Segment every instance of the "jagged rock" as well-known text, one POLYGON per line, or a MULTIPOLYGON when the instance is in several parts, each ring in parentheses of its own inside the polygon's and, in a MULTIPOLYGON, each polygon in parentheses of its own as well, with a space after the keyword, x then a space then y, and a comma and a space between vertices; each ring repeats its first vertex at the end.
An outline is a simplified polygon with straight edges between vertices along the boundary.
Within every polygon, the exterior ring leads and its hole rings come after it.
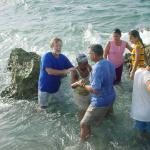
POLYGON ((6 97, 18 99, 31 99, 37 96, 38 86, 38 79, 40 66, 39 65, 40 60, 40 56, 33 52, 27 52, 24 50, 20 48, 16 48, 14 49, 13 49, 10 55, 7 68, 11 73, 11 77, 12 77, 10 86, 5 89, 1 94, 2 97, 6 97))
POLYGON ((130 60, 131 56, 131 53, 126 53, 124 59, 124 63, 128 70, 130 70, 131 66, 131 58, 130 60))
POLYGON ((150 45, 148 45, 147 47, 146 45, 145 51, 148 61, 150 58, 150 45))

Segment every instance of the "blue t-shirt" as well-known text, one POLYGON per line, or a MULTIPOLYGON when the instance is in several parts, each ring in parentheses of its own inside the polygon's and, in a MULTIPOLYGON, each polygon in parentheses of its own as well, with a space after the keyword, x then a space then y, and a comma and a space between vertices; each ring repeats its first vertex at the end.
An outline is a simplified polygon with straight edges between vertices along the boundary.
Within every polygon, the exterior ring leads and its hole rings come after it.
POLYGON ((58 91, 61 83, 61 80, 62 76, 54 75, 49 75, 46 71, 45 69, 48 68, 56 69, 59 70, 68 69, 72 67, 73 67, 73 66, 69 60, 65 55, 61 54, 60 54, 58 58, 54 57, 52 53, 51 52, 47 52, 46 54, 42 56, 40 66, 40 72, 38 85, 38 89, 43 92, 54 93, 58 91))
POLYGON ((115 68, 113 64, 109 61, 104 59, 99 61, 93 66, 91 78, 91 87, 95 90, 96 90, 98 94, 91 94, 91 105, 95 107, 103 107, 108 106, 112 104, 115 98, 115 91, 113 87, 113 83, 115 79, 116 74, 115 72, 115 68))

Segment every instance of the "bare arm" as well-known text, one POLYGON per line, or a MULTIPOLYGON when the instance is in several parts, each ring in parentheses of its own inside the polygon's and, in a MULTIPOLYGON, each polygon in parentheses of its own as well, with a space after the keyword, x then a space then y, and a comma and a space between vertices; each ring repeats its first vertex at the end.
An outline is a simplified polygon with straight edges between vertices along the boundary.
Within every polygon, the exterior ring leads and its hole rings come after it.
POLYGON ((126 48, 131 52, 133 48, 127 43, 126 44, 126 48))
POLYGON ((150 81, 149 79, 146 83, 147 91, 150 92, 150 81))
POLYGON ((91 65, 88 64, 89 70, 91 73, 92 69, 91 65))
POLYGON ((100 94, 89 85, 87 85, 83 82, 81 81, 83 80, 79 80, 78 83, 78 85, 85 88, 88 92, 99 95, 100 94))
POLYGON ((96 90, 95 90, 89 85, 85 85, 84 88, 89 92, 94 94, 98 94, 96 90))
POLYGON ((130 78, 133 79, 134 78, 134 74, 137 68, 139 62, 140 54, 139 50, 137 49, 136 48, 135 59, 135 64, 134 62, 133 67, 130 73, 130 78))
POLYGON ((137 49, 136 48, 135 59, 135 63, 134 63, 132 71, 135 72, 137 68, 139 62, 140 54, 139 50, 137 49))
POLYGON ((72 88, 76 88, 78 85, 79 87, 78 82, 78 75, 76 70, 73 70, 71 73, 71 86, 72 88))
POLYGON ((48 74, 51 75, 59 75, 57 76, 61 75, 65 75, 70 72, 70 69, 59 70, 50 68, 47 68, 45 69, 48 74))
POLYGON ((107 55, 108 55, 110 48, 110 42, 108 42, 104 50, 104 58, 107 59, 107 55))

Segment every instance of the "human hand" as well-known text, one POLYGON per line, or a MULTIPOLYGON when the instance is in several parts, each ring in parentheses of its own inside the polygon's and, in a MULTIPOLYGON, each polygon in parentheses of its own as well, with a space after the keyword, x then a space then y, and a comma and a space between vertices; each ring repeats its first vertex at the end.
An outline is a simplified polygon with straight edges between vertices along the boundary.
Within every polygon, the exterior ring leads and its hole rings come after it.
POLYGON ((84 86, 85 84, 85 80, 82 79, 78 81, 78 85, 80 86, 84 86))
POLYGON ((132 70, 130 73, 130 77, 133 81, 134 77, 134 72, 132 70))

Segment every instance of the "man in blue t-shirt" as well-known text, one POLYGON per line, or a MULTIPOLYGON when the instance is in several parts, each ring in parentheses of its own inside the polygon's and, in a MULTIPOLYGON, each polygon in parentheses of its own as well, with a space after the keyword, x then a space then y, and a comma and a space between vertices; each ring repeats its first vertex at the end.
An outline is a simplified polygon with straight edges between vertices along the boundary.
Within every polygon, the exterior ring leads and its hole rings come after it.
POLYGON ((115 68, 113 64, 109 61, 105 59, 103 59, 103 49, 101 45, 97 44, 94 44, 89 47, 89 51, 90 59, 96 63, 93 67, 92 69, 92 73, 91 78, 90 85, 84 85, 86 84, 82 81, 79 82, 79 85, 83 87, 88 91, 91 93, 91 101, 89 107, 88 107, 84 116, 80 123, 80 129, 81 127, 80 136, 82 140, 83 140, 87 139, 90 135, 91 133, 91 129, 90 127, 92 123, 96 121, 96 123, 100 124, 103 120, 106 115, 109 111, 112 106, 115 99, 115 91, 113 87, 113 83, 115 79, 115 68))
POLYGON ((66 76, 72 69, 73 71, 73 66, 69 60, 65 55, 61 54, 62 40, 58 38, 55 38, 51 40, 51 44, 52 52, 48 52, 42 56, 41 61, 40 68, 40 72, 38 86, 38 101, 41 109, 42 108, 46 108, 48 105, 48 100, 50 96, 60 97, 59 96, 59 90, 61 83, 61 81, 62 77, 66 76))

